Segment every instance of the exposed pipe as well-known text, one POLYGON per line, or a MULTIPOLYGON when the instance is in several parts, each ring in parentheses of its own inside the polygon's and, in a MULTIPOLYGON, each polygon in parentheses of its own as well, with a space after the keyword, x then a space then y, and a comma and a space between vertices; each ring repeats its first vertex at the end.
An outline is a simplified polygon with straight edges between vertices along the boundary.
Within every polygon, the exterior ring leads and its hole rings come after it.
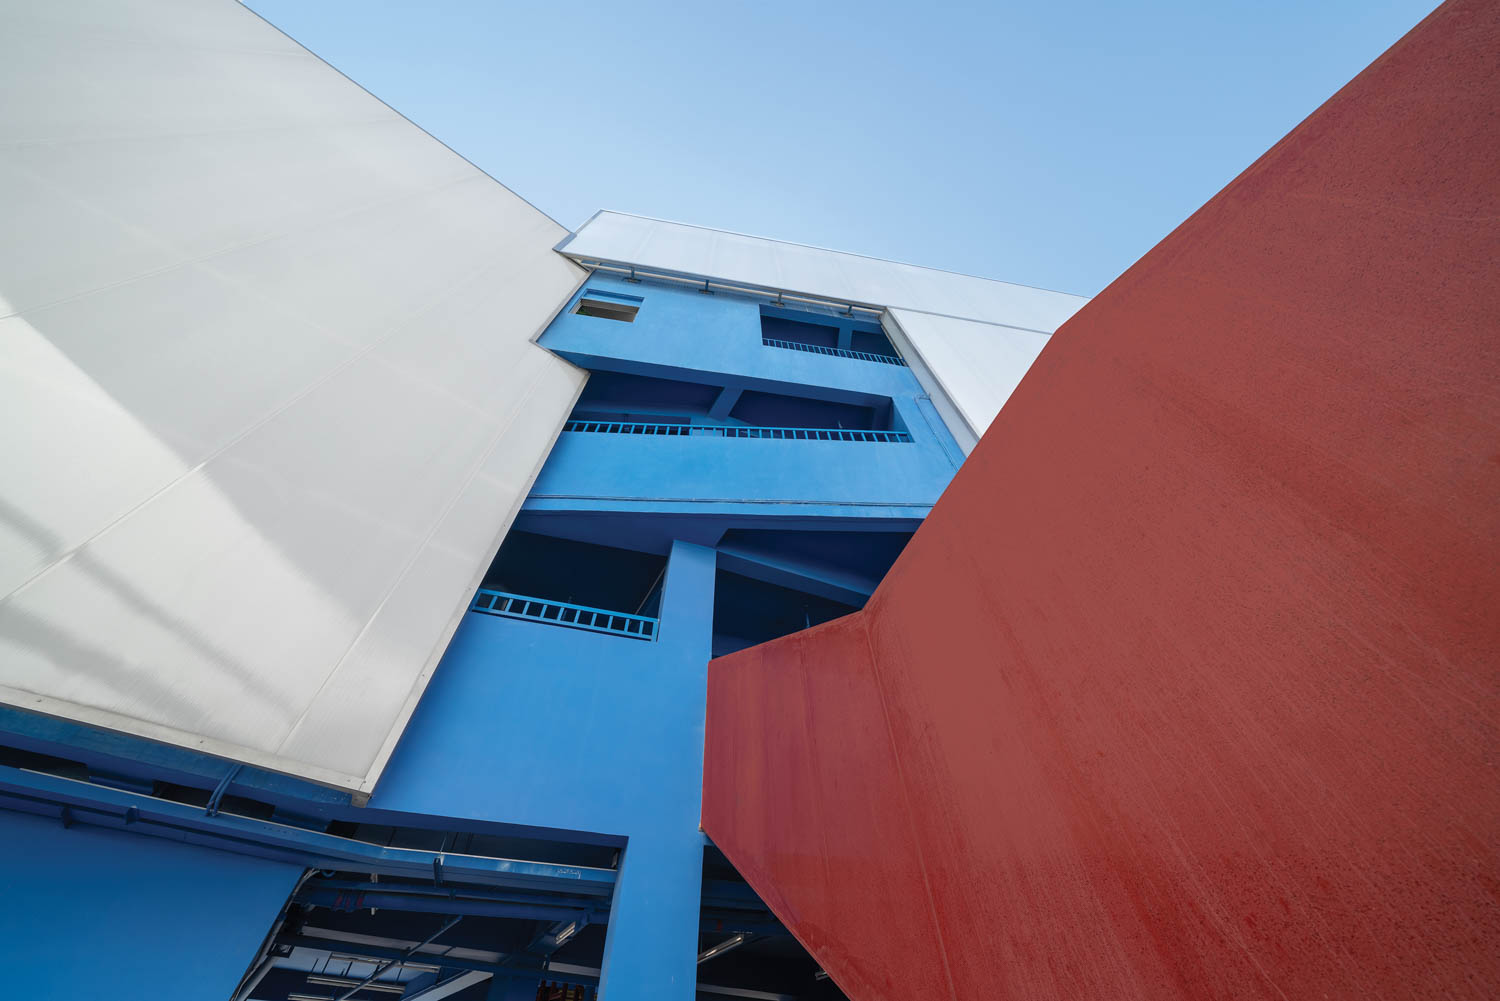
MULTIPOLYGON (((354 951, 364 961, 390 959, 401 963, 408 953, 396 951, 387 947, 362 945, 344 940, 324 938, 315 933, 311 935, 283 936, 277 941, 283 945, 320 950, 338 950, 342 956, 354 951)), ((440 959, 442 967, 493 973, 503 967, 503 954, 500 961, 484 961, 453 956, 451 953, 420 953, 424 960, 440 959)))
POLYGON ((638 605, 635 614, 639 615, 658 585, 663 579, 666 569, 665 563, 638 605))
POLYGON ((739 294, 768 299, 777 305, 784 305, 786 300, 849 311, 840 315, 852 315, 854 310, 877 315, 884 313, 883 307, 860 303, 850 303, 846 300, 837 301, 811 295, 800 294, 778 289, 720 281, 702 276, 656 270, 643 270, 605 259, 569 255, 563 250, 564 256, 569 256, 583 267, 630 276, 627 280, 644 278, 694 285, 703 284, 705 290, 712 292, 715 288, 739 294))
POLYGON ((440 895, 393 894, 372 892, 356 893, 315 888, 304 890, 299 900, 305 904, 337 911, 350 911, 373 907, 431 914, 506 917, 548 921, 567 921, 590 915, 589 909, 560 901, 556 905, 538 904, 519 904, 496 901, 465 899, 440 895))
POLYGON ((308 973, 305 978, 308 983, 321 986, 348 987, 354 986, 358 989, 399 994, 404 994, 406 985, 398 982, 392 983, 378 981, 361 985, 354 977, 332 976, 324 974, 308 973))
POLYGON ((743 944, 749 937, 747 933, 739 932, 700 953, 697 960, 699 964, 731 950, 743 944))
POLYGON ((218 815, 222 799, 233 782, 237 778, 243 766, 237 762, 228 770, 218 783, 210 795, 205 810, 205 815, 210 817, 218 815))
POLYGON ((461 886, 448 884, 441 888, 411 883, 391 882, 377 882, 339 879, 320 879, 302 888, 309 894, 322 890, 351 891, 358 893, 396 894, 427 898, 433 900, 469 900, 557 907, 562 906, 599 913, 609 911, 609 901, 602 898, 470 885, 461 886))

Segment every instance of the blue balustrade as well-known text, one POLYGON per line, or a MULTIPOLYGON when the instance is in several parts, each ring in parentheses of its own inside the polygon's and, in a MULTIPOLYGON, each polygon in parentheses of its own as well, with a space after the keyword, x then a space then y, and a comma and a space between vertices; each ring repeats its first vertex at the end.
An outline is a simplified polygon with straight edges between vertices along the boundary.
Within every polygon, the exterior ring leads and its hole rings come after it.
POLYGON ((571 420, 565 424, 564 431, 571 432, 673 436, 864 442, 908 443, 912 441, 911 435, 904 431, 880 431, 825 428, 799 428, 642 423, 581 420, 571 420))
POLYGON ((469 611, 540 622, 650 641, 656 639, 659 619, 488 589, 479 589, 469 611))
POLYGON ((762 336, 762 344, 766 346, 868 361, 905 367, 906 363, 899 357, 855 350, 815 345, 762 336))

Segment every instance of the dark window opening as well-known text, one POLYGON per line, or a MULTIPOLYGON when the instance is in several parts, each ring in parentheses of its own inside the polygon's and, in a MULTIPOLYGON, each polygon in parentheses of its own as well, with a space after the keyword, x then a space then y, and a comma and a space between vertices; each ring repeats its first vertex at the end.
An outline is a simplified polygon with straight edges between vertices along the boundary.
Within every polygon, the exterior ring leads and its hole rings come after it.
POLYGON ((516 595, 648 617, 657 617, 667 557, 516 530, 509 531, 483 582, 482 588, 516 595))
POLYGON ((639 310, 642 300, 589 290, 585 297, 579 300, 573 312, 580 315, 624 322, 633 322, 639 310))

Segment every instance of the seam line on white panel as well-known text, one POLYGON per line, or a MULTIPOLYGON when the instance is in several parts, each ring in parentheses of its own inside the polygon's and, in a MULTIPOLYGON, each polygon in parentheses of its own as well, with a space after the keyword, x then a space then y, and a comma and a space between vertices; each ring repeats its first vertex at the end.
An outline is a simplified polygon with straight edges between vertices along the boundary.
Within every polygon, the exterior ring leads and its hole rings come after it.
MULTIPOLYGON (((468 601, 455 608, 427 654, 422 670, 418 672, 390 728, 364 776, 358 780, 360 792, 371 793, 391 756, 435 670, 468 610, 468 601)), ((565 419, 557 423, 538 459, 534 462, 514 504, 503 519, 477 573, 470 576, 464 593, 472 595, 482 582, 506 537, 523 507, 525 500, 562 433, 565 419)), ((568 402, 567 413, 571 412, 582 392, 588 375, 585 369, 584 376, 568 402)))
MULTIPOLYGON (((296 735, 301 725, 320 700, 321 696, 380 615, 390 598, 406 579, 412 567, 427 549, 428 544, 444 523, 456 504, 485 465, 488 459, 536 391, 542 379, 540 372, 530 379, 526 392, 508 414, 506 419, 475 459, 463 480, 452 493, 387 589, 338 659, 333 663, 297 718, 290 724, 285 737, 276 746, 279 755, 296 735)), ((544 360, 551 363, 550 355, 532 354, 523 361, 528 372, 539 367, 544 360)))

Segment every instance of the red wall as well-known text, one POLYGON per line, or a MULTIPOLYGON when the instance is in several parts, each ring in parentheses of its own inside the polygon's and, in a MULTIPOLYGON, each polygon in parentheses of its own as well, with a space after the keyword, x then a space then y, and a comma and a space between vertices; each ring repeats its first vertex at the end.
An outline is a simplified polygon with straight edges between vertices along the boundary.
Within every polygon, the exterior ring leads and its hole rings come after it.
POLYGON ((1500 995, 1500 203, 1500 3, 1453 3, 1442 7, 1180 227, 1058 332, 864 612, 715 662, 711 668, 703 825, 707 832, 853 999, 1480 998, 1500 995))

